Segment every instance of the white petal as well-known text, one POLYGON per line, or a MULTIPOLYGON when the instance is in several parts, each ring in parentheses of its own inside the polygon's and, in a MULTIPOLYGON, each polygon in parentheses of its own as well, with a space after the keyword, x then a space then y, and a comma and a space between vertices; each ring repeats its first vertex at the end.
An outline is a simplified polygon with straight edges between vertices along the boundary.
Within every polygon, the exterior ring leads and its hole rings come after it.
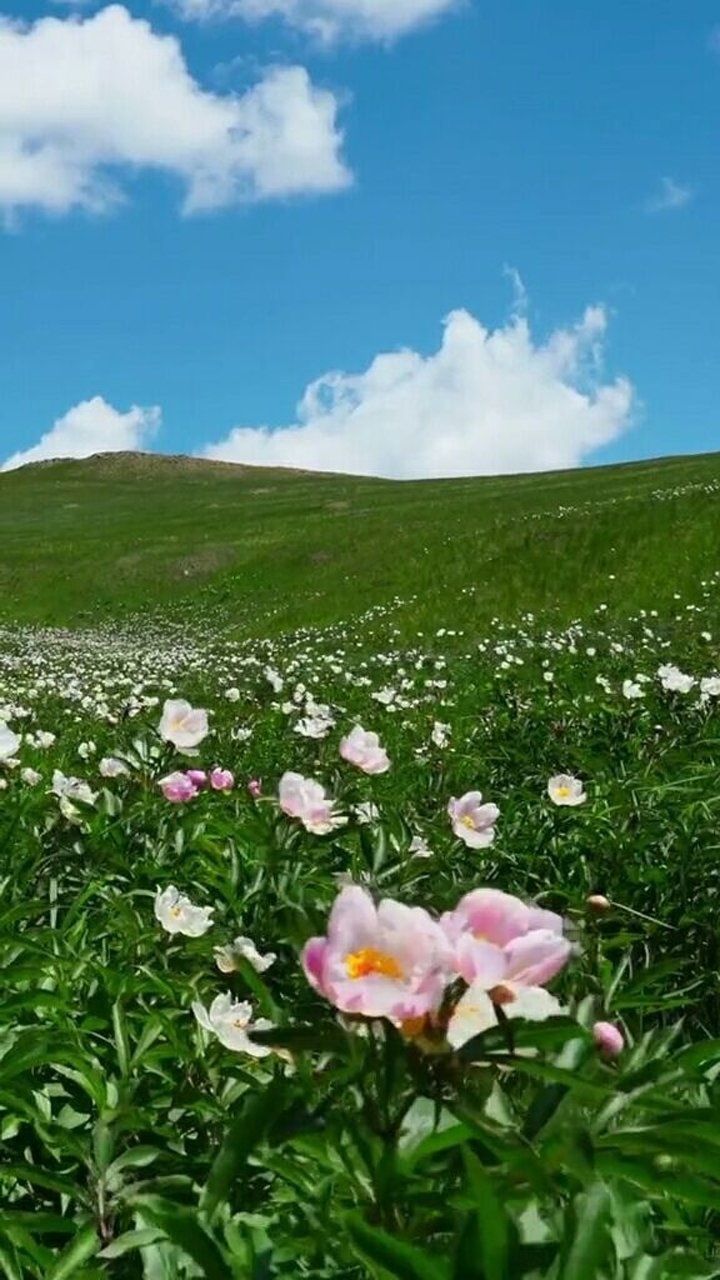
POLYGON ((456 1050, 475 1036, 484 1032, 497 1025, 497 1019, 492 1002, 482 984, 472 984, 460 999, 449 1021, 447 1032, 448 1043, 456 1050))

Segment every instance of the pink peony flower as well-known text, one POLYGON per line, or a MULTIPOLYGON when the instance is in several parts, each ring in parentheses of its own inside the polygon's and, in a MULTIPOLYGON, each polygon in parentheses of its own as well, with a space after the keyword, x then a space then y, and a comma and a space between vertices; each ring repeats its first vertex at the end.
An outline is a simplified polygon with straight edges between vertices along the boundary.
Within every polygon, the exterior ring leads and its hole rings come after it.
POLYGON ((340 891, 330 913, 327 936, 311 938, 304 948, 302 962, 306 976, 311 985, 342 1012, 370 1017, 386 1017, 398 1024, 424 1016, 439 1007, 449 978, 450 949, 443 931, 424 909, 410 907, 389 899, 384 900, 376 907, 368 892, 356 885, 349 885, 340 891))
POLYGON ((247 785, 247 789, 250 795, 254 798, 259 798, 262 793, 262 785, 260 779, 251 779, 247 785))
POLYGON ((360 725, 356 725, 349 734, 341 739, 339 750, 341 757, 367 774, 375 775, 387 772, 390 767, 390 761, 386 751, 380 746, 379 737, 373 732, 366 732, 360 725))
POLYGON ((520 899, 496 889, 485 888, 472 891, 462 898, 455 909, 441 917, 441 926, 453 948, 454 965, 458 973, 470 984, 481 982, 488 991, 503 982, 530 987, 543 986, 565 966, 571 953, 571 944, 563 937, 563 919, 554 913, 523 903, 520 899))
POLYGON ((159 785, 166 800, 172 803, 184 803, 194 798, 198 793, 197 788, 191 779, 186 773, 175 771, 159 781, 159 785))
POLYGON ((204 770, 194 769, 189 769, 185 771, 185 775, 198 790, 203 789, 208 784, 208 775, 204 770))
POLYGON ((286 772, 281 778, 279 786, 279 804, 284 813, 299 820, 308 831, 314 834, 326 834, 338 827, 346 824, 347 818, 336 813, 333 800, 327 798, 323 787, 315 781, 293 772, 286 772))
POLYGON ((624 1048, 625 1044, 623 1033, 614 1025, 605 1021, 599 1021, 594 1024, 592 1031, 595 1044, 602 1054, 609 1058, 618 1056, 624 1048))
POLYGON ((226 792, 233 789, 235 781, 234 776, 230 770, 224 769, 216 766, 211 772, 209 780, 210 786, 213 790, 226 792))
POLYGON ((478 791, 472 791, 465 794, 459 799, 451 798, 448 805, 448 813, 450 817, 454 834, 469 847, 476 848, 486 847, 493 842, 495 834, 494 827, 500 812, 496 805, 482 802, 482 794, 478 791))

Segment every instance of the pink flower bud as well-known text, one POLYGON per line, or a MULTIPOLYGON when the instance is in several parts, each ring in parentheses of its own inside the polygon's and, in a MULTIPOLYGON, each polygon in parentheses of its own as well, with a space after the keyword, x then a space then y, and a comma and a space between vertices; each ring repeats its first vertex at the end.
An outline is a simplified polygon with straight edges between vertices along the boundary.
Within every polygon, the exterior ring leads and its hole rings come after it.
POLYGON ((258 779, 251 779, 247 785, 247 789, 250 795, 254 798, 259 798, 262 793, 261 781, 258 779))
POLYGON ((604 912, 610 909, 611 904, 608 898, 601 894, 591 894, 586 900, 587 907, 596 912, 604 912))
POLYGON ((604 1056, 611 1058, 619 1055, 623 1050, 625 1043, 622 1033, 615 1025, 604 1021, 597 1021, 593 1027, 593 1037, 596 1046, 604 1056))
POLYGON ((233 789, 234 785, 234 776, 231 771, 216 766, 211 772, 209 780, 212 789, 218 791, 229 791, 233 789))
POLYGON ((190 781, 196 789, 201 789, 207 785, 208 781, 208 776, 205 771, 197 769, 188 769, 185 775, 190 781))

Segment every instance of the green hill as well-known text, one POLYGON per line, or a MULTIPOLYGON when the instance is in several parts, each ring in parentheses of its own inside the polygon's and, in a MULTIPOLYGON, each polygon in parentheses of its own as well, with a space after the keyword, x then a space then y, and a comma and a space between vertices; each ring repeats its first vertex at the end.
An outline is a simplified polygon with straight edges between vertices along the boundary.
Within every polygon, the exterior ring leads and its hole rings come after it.
POLYGON ((678 582, 708 569, 718 551, 720 454, 667 459, 620 466, 523 476, 404 482, 249 467, 157 455, 113 454, 30 466, 0 475, 0 619, 37 623, 81 625, 171 604, 183 613, 218 605, 241 631, 333 622, 397 597, 416 596, 407 628, 440 623, 451 609, 453 624, 483 624, 490 615, 551 607, 565 617, 603 602, 623 608, 668 604, 678 582))

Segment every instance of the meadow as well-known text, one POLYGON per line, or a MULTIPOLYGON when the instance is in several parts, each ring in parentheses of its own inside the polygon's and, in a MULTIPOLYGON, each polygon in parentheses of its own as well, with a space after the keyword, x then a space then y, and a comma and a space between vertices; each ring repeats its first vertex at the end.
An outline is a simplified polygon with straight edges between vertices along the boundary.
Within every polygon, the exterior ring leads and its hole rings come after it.
POLYGON ((280 1280, 648 1280, 720 1276, 720 942, 718 933, 720 704, 720 455, 539 476, 403 484, 126 456, 38 466, 0 475, 0 930, 0 1272, 11 1280, 280 1280))

